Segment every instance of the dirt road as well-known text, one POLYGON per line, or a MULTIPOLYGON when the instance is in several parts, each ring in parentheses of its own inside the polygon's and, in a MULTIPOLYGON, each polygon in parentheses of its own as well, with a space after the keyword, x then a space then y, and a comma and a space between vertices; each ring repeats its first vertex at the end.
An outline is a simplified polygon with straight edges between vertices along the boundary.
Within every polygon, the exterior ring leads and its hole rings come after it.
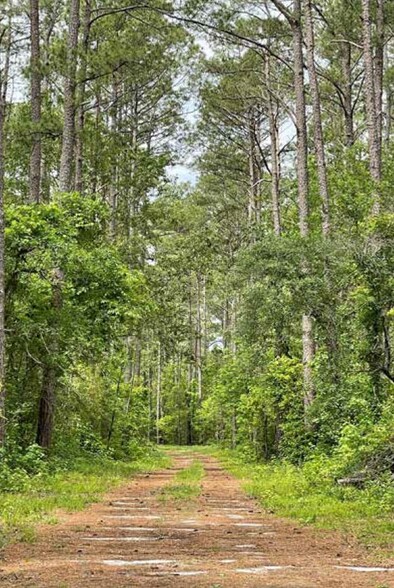
POLYGON ((31 545, 11 546, 0 563, 0 586, 62 588, 175 587, 180 586, 220 588, 257 587, 283 588, 350 587, 394 587, 394 568, 372 570, 372 564, 361 551, 344 543, 338 536, 299 527, 293 523, 264 513, 256 502, 248 498, 241 489, 238 481, 229 476, 212 457, 198 456, 205 470, 200 497, 192 501, 164 501, 160 499, 163 488, 170 484, 177 472, 190 465, 197 455, 173 452, 173 467, 152 474, 139 476, 101 502, 80 513, 65 516, 59 525, 42 528, 38 541, 31 545))

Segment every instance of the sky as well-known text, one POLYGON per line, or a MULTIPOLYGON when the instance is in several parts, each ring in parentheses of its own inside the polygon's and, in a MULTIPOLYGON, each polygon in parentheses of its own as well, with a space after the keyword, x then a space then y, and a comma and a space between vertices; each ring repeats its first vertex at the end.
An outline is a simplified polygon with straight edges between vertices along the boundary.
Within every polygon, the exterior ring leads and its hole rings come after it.
POLYGON ((172 166, 168 166, 167 170, 168 176, 172 179, 177 181, 181 183, 187 182, 195 185, 198 179, 198 175, 197 171, 192 168, 191 166, 187 164, 177 164, 172 166))

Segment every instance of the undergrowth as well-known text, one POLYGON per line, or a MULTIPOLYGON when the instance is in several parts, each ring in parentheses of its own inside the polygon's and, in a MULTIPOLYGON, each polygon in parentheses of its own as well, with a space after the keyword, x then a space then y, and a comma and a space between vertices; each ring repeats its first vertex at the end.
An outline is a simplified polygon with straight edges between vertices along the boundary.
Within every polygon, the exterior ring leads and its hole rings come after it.
POLYGON ((235 451, 211 449, 210 453, 218 457, 226 469, 242 481, 245 489, 250 495, 258 499, 262 506, 270 512, 296 520, 305 525, 313 525, 319 528, 335 530, 354 538, 383 558, 393 556, 394 516, 393 517, 394 489, 390 481, 383 479, 368 483, 363 490, 352 487, 342 487, 331 480, 324 477, 324 472, 320 470, 312 463, 300 467, 284 462, 277 462, 266 464, 245 463, 244 457, 235 451))
POLYGON ((37 457, 35 468, 18 466, 12 469, 3 464, 0 474, 0 548, 9 542, 24 541, 31 541, 35 539, 37 525, 41 523, 56 523, 58 511, 63 510, 69 512, 81 510, 91 503, 97 502, 104 493, 119 485, 131 476, 139 472, 151 471, 168 465, 170 459, 154 449, 134 461, 116 461, 104 456, 88 456, 77 458, 71 462, 45 461, 38 465, 41 459, 37 457))

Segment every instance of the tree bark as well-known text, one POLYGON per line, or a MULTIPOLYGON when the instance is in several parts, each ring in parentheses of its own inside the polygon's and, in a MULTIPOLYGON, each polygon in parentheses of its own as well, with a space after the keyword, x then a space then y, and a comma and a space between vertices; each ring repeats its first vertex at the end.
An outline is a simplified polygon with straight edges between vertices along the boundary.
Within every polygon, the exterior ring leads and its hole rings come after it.
POLYGON ((272 212, 274 231, 276 236, 281 236, 280 197, 280 167, 279 144, 279 136, 277 118, 277 109, 275 111, 270 82, 271 80, 270 55, 267 55, 265 62, 265 71, 267 90, 267 100, 269 125, 271 160, 271 192, 272 212))
POLYGON ((202 276, 198 271, 196 278, 196 319, 195 342, 195 365, 197 380, 197 388, 199 403, 202 399, 202 326, 201 305, 202 301, 201 297, 202 281, 202 276))
POLYGON ((49 365, 44 367, 39 410, 36 441, 38 445, 45 449, 49 449, 52 441, 54 422, 54 417, 56 398, 56 388, 58 375, 55 367, 49 365))
MULTIPOLYGON (((291 23, 293 38, 294 62, 294 80, 296 100, 297 151, 298 206, 300 234, 302 238, 309 238, 309 209, 308 202, 309 188, 306 107, 304 81, 303 38, 301 24, 301 0, 293 0, 293 16, 291 23)), ((315 395, 312 368, 312 363, 314 356, 313 320, 309 313, 305 312, 302 318, 303 373, 304 395, 304 403, 306 411, 312 403, 315 395)), ((309 269, 305 265, 305 272, 309 269)))
MULTIPOLYGON (((118 154, 116 149, 112 155, 110 184, 109 191, 109 202, 111 214, 110 217, 110 240, 115 242, 117 230, 117 215, 118 193, 117 181, 118 175, 118 166, 117 162, 118 154)), ((112 88, 113 109, 111 114, 110 121, 111 138, 114 139, 116 135, 118 127, 118 106, 117 102, 118 94, 118 86, 115 76, 114 78, 112 88)))
POLYGON ((202 337, 202 354, 205 358, 208 348, 209 344, 208 321, 207 291, 207 280, 205 275, 203 275, 202 278, 201 291, 202 289, 202 319, 201 323, 202 337))
MULTIPOLYGON (((42 66, 41 75, 41 96, 50 95, 51 89, 51 84, 49 78, 42 72, 50 71, 51 53, 51 45, 52 39, 56 32, 57 25, 60 19, 59 13, 61 8, 60 3, 56 3, 52 8, 51 14, 47 14, 47 18, 42 20, 40 24, 40 34, 43 40, 40 49, 40 61, 42 66)), ((50 165, 44 151, 41 155, 41 177, 40 200, 47 202, 50 200, 50 194, 52 185, 51 178, 50 165)), ((42 141, 42 131, 41 133, 41 143, 42 141)))
POLYGON ((312 364, 315 354, 315 347, 313 331, 313 321, 311 315, 305 314, 302 318, 302 332, 303 354, 303 367, 304 389, 304 405, 307 412, 314 400, 315 394, 313 377, 312 364))
POLYGON ((235 449, 237 445, 237 414, 236 409, 234 406, 233 408, 231 420, 231 439, 232 437, 231 443, 232 449, 235 449))
POLYGON ((373 57, 371 34, 370 0, 362 0, 363 38, 363 49, 365 69, 365 93, 366 111, 368 134, 369 156, 369 162, 371 178, 375 184, 372 213, 377 215, 380 210, 380 203, 379 186, 381 179, 381 155, 380 134, 378 131, 378 120, 376 108, 376 102, 375 79, 373 57))
POLYGON ((58 268, 54 270, 52 280, 52 304, 53 320, 50 326, 50 337, 48 345, 48 356, 44 366, 38 417, 36 443, 45 449, 49 450, 52 442, 55 410, 57 385, 60 372, 58 364, 58 358, 60 345, 59 332, 59 317, 62 307, 62 292, 63 272, 58 268))
POLYGON ((6 436, 6 420, 5 407, 6 399, 5 376, 5 237, 4 214, 4 183, 5 167, 4 163, 5 151, 5 134, 4 130, 6 114, 7 91, 10 65, 11 41, 11 22, 8 23, 7 39, 5 49, 5 56, 4 67, 0 74, 0 447, 4 445, 6 436))
POLYGON ((330 201, 328 185, 324 142, 321 109, 320 91, 315 62, 315 39, 311 0, 305 0, 304 6, 305 12, 305 23, 307 54, 307 62, 312 102, 314 129, 314 142, 320 195, 322 208, 322 232, 326 238, 330 232, 330 201))
POLYGON ((4 271, 5 261, 5 243, 4 234, 5 230, 4 223, 4 131, 5 105, 1 98, 0 109, 0 447, 4 445, 6 432, 5 402, 6 400, 5 377, 5 275, 4 271))
POLYGON ((250 226, 254 225, 258 222, 260 214, 259 205, 259 180, 256 162, 256 117, 255 108, 253 107, 249 111, 248 122, 249 156, 248 154, 249 164, 249 178, 250 186, 249 190, 248 213, 248 221, 250 226))
POLYGON ((301 23, 301 0, 294 0, 293 5, 293 15, 290 22, 293 38, 294 66, 294 80, 296 107, 297 159, 298 200, 300 233, 302 237, 308 237, 309 233, 309 213, 308 198, 309 188, 308 165, 307 131, 306 116, 306 105, 304 83, 303 41, 301 23))
POLYGON ((127 238, 130 240, 132 236, 133 218, 138 210, 138 196, 135 189, 134 180, 137 169, 138 134, 139 126, 139 96, 138 89, 132 89, 131 103, 132 101, 132 127, 130 135, 130 141, 129 152, 131 157, 130 166, 130 183, 129 194, 127 202, 127 238))
MULTIPOLYGON (((298 204, 300 236, 307 239, 309 235, 309 208, 308 204, 309 188, 306 107, 304 79, 303 39, 301 17, 301 0, 293 0, 292 11, 287 9, 281 0, 272 0, 274 4, 287 20, 292 30, 294 63, 294 78, 296 117, 297 147, 297 160, 296 165, 298 189, 298 204)), ((313 319, 307 310, 303 313, 302 322, 303 369, 304 403, 306 412, 314 400, 315 394, 312 369, 314 354, 313 319)), ((309 272, 306 261, 303 265, 304 272, 309 272)), ((306 309, 308 304, 306 301, 306 309)))
POLYGON ((30 31, 31 49, 30 53, 31 85, 31 109, 32 131, 32 147, 30 157, 30 202, 39 204, 41 196, 40 192, 41 188, 41 132, 40 128, 41 120, 41 105, 42 101, 41 90, 41 73, 40 50, 40 31, 39 8, 39 0, 30 0, 30 31))
POLYGON ((64 117, 59 178, 59 186, 61 191, 66 192, 70 192, 73 188, 72 176, 75 142, 75 105, 77 59, 78 35, 80 20, 79 14, 80 0, 70 0, 70 6, 67 50, 68 54, 67 59, 67 69, 64 87, 64 117))
POLYGON ((161 373, 162 369, 161 352, 161 346, 160 341, 158 345, 157 358, 157 376, 156 399, 156 442, 158 446, 161 440, 160 435, 160 429, 161 407, 161 373))
POLYGON ((346 146, 351 147, 354 143, 355 139, 354 132, 353 101, 352 95, 353 91, 352 72, 351 62, 352 56, 352 45, 347 41, 343 41, 341 44, 341 65, 344 82, 343 95, 343 105, 345 124, 346 146))
POLYGON ((386 116, 385 140, 386 145, 390 144, 391 135, 392 119, 392 108, 393 98, 391 89, 389 89, 387 93, 386 116))
POLYGON ((383 86, 384 64, 385 31, 384 0, 376 0, 376 45, 374 65, 375 102, 376 118, 376 126, 379 144, 380 151, 382 147, 383 121, 383 86))
POLYGON ((85 109, 84 105, 86 90, 86 86, 87 58, 89 43, 91 12, 91 7, 90 0, 85 0, 82 34, 82 48, 81 63, 79 75, 80 78, 79 83, 78 102, 76 122, 75 153, 75 190, 80 193, 83 193, 84 186, 83 183, 83 162, 84 156, 83 149, 84 147, 83 136, 85 117, 85 109))

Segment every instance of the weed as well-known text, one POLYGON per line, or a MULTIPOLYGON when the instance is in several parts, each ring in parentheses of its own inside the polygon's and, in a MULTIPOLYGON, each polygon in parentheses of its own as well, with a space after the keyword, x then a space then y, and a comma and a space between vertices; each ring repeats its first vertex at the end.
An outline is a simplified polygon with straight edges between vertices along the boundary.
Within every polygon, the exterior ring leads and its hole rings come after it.
POLYGON ((117 486, 134 474, 143 471, 150 471, 168 465, 169 459, 160 454, 130 462, 115 461, 103 458, 95 459, 79 459, 75 461, 72 469, 32 477, 29 482, 29 486, 16 493, 6 492, 0 493, 0 546, 4 546, 8 542, 27 541, 34 541, 36 525, 43 522, 52 524, 56 524, 57 520, 54 511, 62 509, 68 512, 83 510, 89 503, 97 502, 104 493, 117 486))
POLYGON ((159 498, 162 500, 177 500, 182 501, 196 499, 201 493, 201 486, 200 482, 204 475, 204 469, 201 463, 195 460, 190 466, 182 470, 175 475, 175 481, 162 489, 159 498))
POLYGON ((304 470, 287 463, 259 464, 245 464, 234 451, 220 451, 211 449, 211 453, 220 459, 225 468, 238 478, 242 479, 245 490, 252 496, 258 499, 264 508, 279 515, 294 519, 304 524, 310 524, 320 528, 338 530, 350 536, 356 536, 361 543, 372 549, 379 549, 380 553, 375 554, 383 559, 393 555, 394 518, 392 514, 382 509, 381 503, 373 488, 362 490, 351 488, 342 488, 333 484, 310 478, 304 470))

